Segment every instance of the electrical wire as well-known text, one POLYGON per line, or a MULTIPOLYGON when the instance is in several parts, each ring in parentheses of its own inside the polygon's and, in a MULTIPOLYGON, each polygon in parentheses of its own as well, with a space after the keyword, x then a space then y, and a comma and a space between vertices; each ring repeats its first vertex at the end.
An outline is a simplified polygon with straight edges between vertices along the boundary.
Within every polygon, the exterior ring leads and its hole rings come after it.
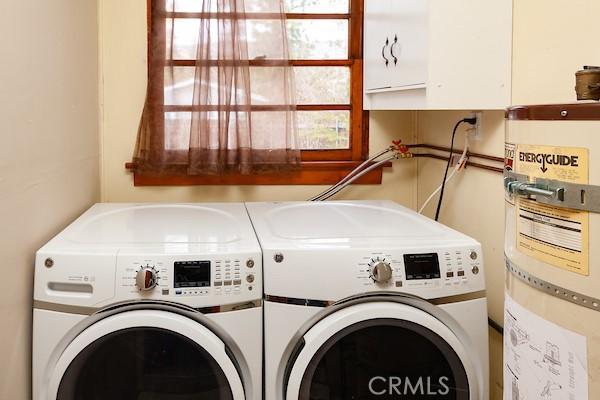
POLYGON ((452 158, 453 151, 454 147, 454 142, 457 130, 460 125, 465 122, 474 123, 472 119, 465 118, 458 121, 454 127, 452 134, 451 143, 449 151, 450 155, 447 163, 444 175, 442 182, 441 188, 435 215, 435 221, 438 221, 442 203, 445 190, 446 181, 452 158))
MULTIPOLYGON (((453 179, 453 178, 458 172, 462 171, 468 159, 467 154, 469 146, 468 135, 469 134, 465 134, 465 140, 464 149, 459 160, 457 164, 450 175, 446 180, 446 184, 453 179)), ((425 209, 431 201, 439 193, 442 188, 442 184, 435 189, 423 204, 417 213, 422 214, 425 209)), ((449 156, 452 157, 452 155, 449 156)))
POLYGON ((488 317, 488 325, 496 331, 501 335, 504 335, 504 328, 498 323, 490 317, 488 317))
POLYGON ((390 146, 370 158, 362 163, 345 176, 344 178, 334 185, 328 188, 322 192, 315 196, 309 199, 308 201, 317 201, 322 200, 322 198, 330 193, 345 183, 366 166, 370 163, 382 156, 394 150, 394 148, 390 146))
MULTIPOLYGON (((440 184, 431 194, 423 204, 417 213, 422 214, 425 209, 428 205, 442 189, 442 185, 440 184)), ((452 180, 457 173, 459 171, 455 168, 447 178, 445 182, 447 184, 452 180)))

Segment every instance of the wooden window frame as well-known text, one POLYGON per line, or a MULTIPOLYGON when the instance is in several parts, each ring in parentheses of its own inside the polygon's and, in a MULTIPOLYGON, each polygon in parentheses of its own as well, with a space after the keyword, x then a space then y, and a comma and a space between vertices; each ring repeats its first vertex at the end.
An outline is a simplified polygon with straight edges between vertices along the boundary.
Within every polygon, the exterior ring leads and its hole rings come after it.
MULTIPOLYGON (((137 174, 134 165, 129 163, 125 166, 134 172, 134 185, 139 186, 222 185, 273 185, 334 184, 368 157, 369 147, 369 112, 363 110, 363 48, 364 0, 350 0, 350 9, 348 13, 331 14, 303 13, 286 13, 288 20, 317 19, 325 20, 340 19, 348 20, 348 58, 320 60, 311 59, 282 61, 274 60, 250 60, 250 66, 275 66, 284 62, 293 66, 328 67, 337 66, 350 68, 350 104, 301 104, 296 107, 300 111, 327 111, 346 110, 350 112, 350 148, 330 150, 301 150, 301 166, 299 170, 278 174, 267 174, 245 175, 234 173, 218 176, 209 175, 185 176, 152 176, 137 174)), ((163 75, 157 71, 153 71, 150 41, 152 37, 152 0, 147 1, 148 34, 148 79, 163 75)), ((380 184, 382 179, 382 168, 377 168, 360 178, 356 183, 365 184, 380 184)), ((168 12, 174 18, 201 18, 203 13, 168 12)), ((173 66, 196 66, 196 60, 173 60, 173 66)), ((269 19, 270 13, 251 13, 251 19, 269 19)), ((253 110, 276 110, 278 106, 252 106, 253 110)), ((164 111, 176 111, 189 106, 165 106, 164 111)), ((220 61, 208 61, 216 64, 220 61)), ((152 85, 159 88, 164 85, 152 85)))

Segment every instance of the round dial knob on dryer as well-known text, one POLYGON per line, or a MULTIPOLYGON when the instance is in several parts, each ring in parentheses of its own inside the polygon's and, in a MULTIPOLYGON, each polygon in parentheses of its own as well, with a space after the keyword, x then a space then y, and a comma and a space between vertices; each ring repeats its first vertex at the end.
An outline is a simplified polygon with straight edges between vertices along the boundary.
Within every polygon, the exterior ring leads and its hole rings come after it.
POLYGON ((375 282, 380 283, 385 283, 391 280, 392 276, 392 269, 389 263, 382 261, 376 261, 370 264, 370 273, 371 277, 375 282))
POLYGON ((156 270, 152 267, 147 266, 141 268, 136 275, 136 286, 142 291, 147 291, 152 289, 157 286, 158 276, 156 270))

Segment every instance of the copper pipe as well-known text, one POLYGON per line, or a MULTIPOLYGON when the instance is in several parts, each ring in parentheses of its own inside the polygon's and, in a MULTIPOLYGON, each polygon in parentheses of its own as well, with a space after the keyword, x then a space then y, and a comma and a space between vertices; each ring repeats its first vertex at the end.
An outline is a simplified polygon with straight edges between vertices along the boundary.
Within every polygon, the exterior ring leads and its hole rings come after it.
MULTIPOLYGON (((489 160, 491 161, 504 163, 505 160, 503 158, 484 154, 467 151, 467 156, 477 158, 489 160)), ((422 143, 423 144, 418 144, 406 145, 406 147, 411 148, 424 148, 441 151, 450 152, 450 148, 448 147, 434 145, 422 143)), ((458 154, 462 154, 462 150, 453 149, 453 153, 458 154)))
MULTIPOLYGON (((466 164, 468 166, 472 166, 472 167, 491 171, 499 173, 503 173, 504 172, 503 168, 496 167, 483 164, 469 161, 467 161, 466 164)), ((431 158, 446 161, 447 163, 448 158, 443 156, 427 153, 416 153, 412 156, 419 159, 419 157, 426 158, 431 158)))

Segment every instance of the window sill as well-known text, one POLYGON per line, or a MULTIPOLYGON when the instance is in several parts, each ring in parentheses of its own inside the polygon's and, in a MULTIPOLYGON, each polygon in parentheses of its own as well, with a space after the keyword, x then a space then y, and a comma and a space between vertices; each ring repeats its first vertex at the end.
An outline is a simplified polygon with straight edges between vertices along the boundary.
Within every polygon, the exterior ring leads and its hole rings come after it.
MULTIPOLYGON (((134 186, 183 186, 206 185, 331 185, 338 182, 361 163, 356 161, 326 162, 314 162, 303 162, 300 170, 282 174, 243 175, 239 174, 221 175, 179 176, 152 176, 137 174, 135 170, 135 165, 131 163, 126 163, 126 168, 134 173, 134 186)), ((357 180, 354 184, 363 184, 376 185, 382 183, 383 168, 388 168, 392 166, 392 162, 387 162, 380 167, 374 169, 357 180)))

